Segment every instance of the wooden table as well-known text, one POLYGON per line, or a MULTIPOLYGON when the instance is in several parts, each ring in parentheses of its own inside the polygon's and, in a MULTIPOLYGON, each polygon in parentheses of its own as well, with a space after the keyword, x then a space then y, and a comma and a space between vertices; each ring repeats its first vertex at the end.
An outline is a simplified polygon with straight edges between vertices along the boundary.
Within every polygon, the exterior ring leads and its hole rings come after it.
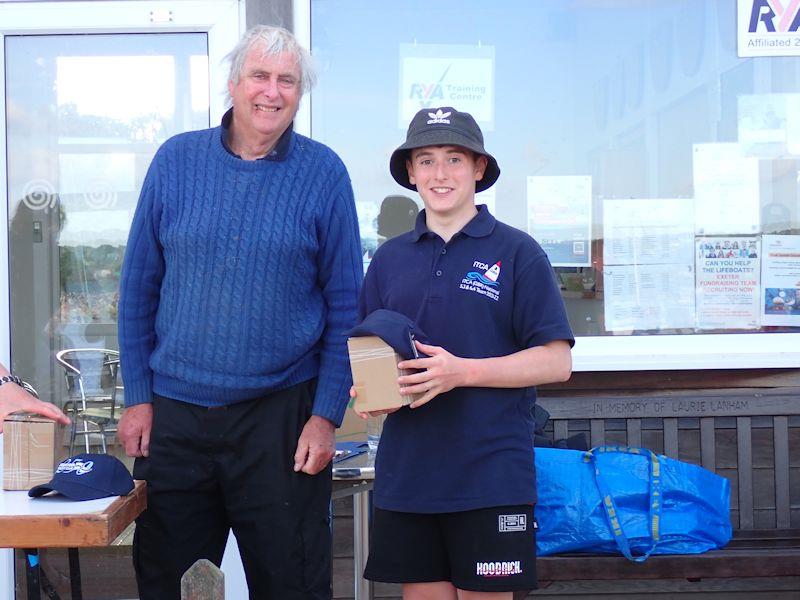
POLYGON ((127 496, 80 502, 71 501, 60 495, 52 495, 36 499, 30 499, 25 491, 0 491, 0 548, 19 548, 25 550, 29 599, 39 599, 38 548, 69 548, 72 598, 80 600, 81 594, 78 549, 82 547, 94 547, 110 545, 146 507, 146 483, 136 480, 134 490, 127 496))

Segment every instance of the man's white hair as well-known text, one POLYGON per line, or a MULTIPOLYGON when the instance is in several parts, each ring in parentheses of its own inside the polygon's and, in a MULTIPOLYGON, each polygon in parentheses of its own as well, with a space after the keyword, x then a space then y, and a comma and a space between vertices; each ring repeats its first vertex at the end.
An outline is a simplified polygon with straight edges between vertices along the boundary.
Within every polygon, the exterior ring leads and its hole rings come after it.
MULTIPOLYGON (((235 84, 239 82, 247 55, 255 47, 261 47, 264 56, 271 56, 288 53, 294 56, 299 69, 301 90, 303 94, 309 91, 316 82, 316 74, 310 53, 302 47, 294 35, 286 29, 274 26, 256 25, 245 32, 241 39, 233 49, 225 58, 230 64, 228 80, 235 84)), ((228 93, 228 104, 233 101, 228 93)))

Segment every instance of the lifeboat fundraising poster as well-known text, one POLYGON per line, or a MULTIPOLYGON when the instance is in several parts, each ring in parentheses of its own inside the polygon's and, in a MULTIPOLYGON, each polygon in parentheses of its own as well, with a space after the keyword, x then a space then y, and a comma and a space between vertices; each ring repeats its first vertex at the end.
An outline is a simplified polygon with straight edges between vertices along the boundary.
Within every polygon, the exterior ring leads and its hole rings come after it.
POLYGON ((732 236, 728 237, 696 237, 696 326, 700 329, 753 329, 759 327, 760 283, 760 247, 759 238, 755 236, 732 236))

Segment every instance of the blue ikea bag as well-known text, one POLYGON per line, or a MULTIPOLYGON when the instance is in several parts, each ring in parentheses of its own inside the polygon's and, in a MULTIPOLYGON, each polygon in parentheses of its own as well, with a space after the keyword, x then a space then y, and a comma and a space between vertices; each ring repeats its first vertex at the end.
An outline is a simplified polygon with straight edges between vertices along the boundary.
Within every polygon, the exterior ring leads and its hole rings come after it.
POLYGON ((601 446, 587 452, 552 448, 535 448, 538 498, 536 507, 537 529, 537 551, 540 556, 567 552, 620 553, 630 560, 640 562, 652 554, 695 554, 722 547, 731 540, 732 530, 729 514, 730 486, 728 480, 700 467, 658 455, 646 449, 620 446, 601 446))

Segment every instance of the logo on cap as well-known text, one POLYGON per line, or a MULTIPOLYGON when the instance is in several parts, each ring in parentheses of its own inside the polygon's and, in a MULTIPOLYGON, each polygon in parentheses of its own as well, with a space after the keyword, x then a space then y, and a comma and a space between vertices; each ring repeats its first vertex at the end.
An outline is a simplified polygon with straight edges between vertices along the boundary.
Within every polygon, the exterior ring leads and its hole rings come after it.
POLYGON ((433 113, 429 112, 428 115, 430 118, 427 122, 427 124, 450 124, 450 120, 447 118, 451 116, 451 112, 444 112, 440 109, 433 113))
POLYGON ((84 475, 91 472, 94 464, 93 461, 84 461, 79 458, 71 458, 60 463, 56 471, 57 474, 68 473, 73 473, 76 475, 84 475))

